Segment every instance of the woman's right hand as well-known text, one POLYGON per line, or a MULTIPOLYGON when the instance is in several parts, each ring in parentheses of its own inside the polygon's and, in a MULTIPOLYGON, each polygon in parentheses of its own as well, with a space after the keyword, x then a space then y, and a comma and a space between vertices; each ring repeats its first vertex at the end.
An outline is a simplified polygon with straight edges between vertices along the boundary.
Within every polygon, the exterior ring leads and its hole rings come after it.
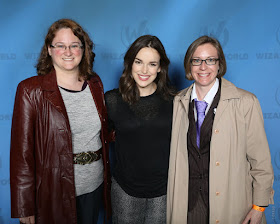
POLYGON ((27 217, 19 218, 20 223, 29 224, 35 224, 35 216, 31 216, 27 217))

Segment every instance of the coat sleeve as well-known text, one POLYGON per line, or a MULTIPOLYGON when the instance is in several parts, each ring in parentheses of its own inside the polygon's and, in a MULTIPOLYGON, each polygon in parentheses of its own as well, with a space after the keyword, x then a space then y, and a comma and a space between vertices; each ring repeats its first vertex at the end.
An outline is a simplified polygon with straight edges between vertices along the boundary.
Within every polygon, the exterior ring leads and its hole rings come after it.
POLYGON ((34 109, 30 99, 22 82, 20 83, 17 89, 14 106, 11 133, 10 158, 10 176, 11 198, 11 215, 13 218, 30 216, 35 214, 35 170, 34 147, 34 109))
POLYGON ((272 168, 270 152, 264 128, 264 124, 263 117, 260 105, 258 99, 254 96, 248 97, 248 101, 245 105, 245 117, 247 132, 247 158, 250 164, 250 175, 252 176, 253 184, 253 204, 261 206, 266 206, 269 204, 273 204, 273 196, 274 192, 272 188, 274 175, 273 174, 273 168, 272 168))

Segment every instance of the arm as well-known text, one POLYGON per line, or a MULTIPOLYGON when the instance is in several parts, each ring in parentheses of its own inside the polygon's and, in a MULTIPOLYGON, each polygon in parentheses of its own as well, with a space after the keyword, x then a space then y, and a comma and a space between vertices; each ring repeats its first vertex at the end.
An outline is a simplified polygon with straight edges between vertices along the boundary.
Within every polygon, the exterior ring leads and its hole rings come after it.
MULTIPOLYGON (((247 158, 250 164, 250 175, 252 176, 253 184, 253 204, 261 206, 268 206, 268 204, 273 204, 273 194, 274 192, 272 188, 273 182, 273 172, 269 148, 265 132, 263 118, 261 108, 259 102, 255 96, 253 96, 249 103, 245 103, 245 117, 247 129, 247 158)), ((248 223, 249 219, 251 224, 260 223, 262 218, 263 214, 262 212, 251 209, 245 219, 243 223, 248 223)))
POLYGON ((33 216, 35 213, 35 171, 34 148, 34 111, 29 97, 21 82, 18 87, 15 100, 13 116, 12 122, 11 137, 10 162, 10 176, 11 198, 11 216, 15 218, 18 217, 24 217, 33 216))
POLYGON ((116 97, 112 96, 115 94, 111 91, 105 93, 105 102, 107 110, 108 116, 108 124, 109 138, 109 142, 115 141, 115 128, 114 123, 112 119, 113 108, 112 108, 116 103, 116 97))

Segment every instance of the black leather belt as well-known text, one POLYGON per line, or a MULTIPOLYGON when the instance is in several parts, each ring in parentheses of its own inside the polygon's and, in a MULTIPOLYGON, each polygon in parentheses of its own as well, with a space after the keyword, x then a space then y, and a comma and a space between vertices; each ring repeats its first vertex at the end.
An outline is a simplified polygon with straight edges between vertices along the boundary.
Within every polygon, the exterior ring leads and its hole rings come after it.
POLYGON ((83 152, 75 154, 73 154, 73 160, 74 164, 78 164, 82 165, 89 164, 95 161, 97 161, 101 158, 102 152, 102 148, 101 148, 97 151, 92 152, 94 151, 83 152))

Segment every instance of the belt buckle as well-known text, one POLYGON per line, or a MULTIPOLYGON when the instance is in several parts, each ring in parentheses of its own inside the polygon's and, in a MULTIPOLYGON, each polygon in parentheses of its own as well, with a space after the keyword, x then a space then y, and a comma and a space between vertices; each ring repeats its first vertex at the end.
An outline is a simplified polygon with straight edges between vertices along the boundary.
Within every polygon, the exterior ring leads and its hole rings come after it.
POLYGON ((92 163, 92 162, 97 160, 98 158, 98 157, 97 153, 93 152, 89 152, 91 151, 87 152, 82 152, 77 154, 74 158, 74 162, 77 164, 83 165, 92 163))

